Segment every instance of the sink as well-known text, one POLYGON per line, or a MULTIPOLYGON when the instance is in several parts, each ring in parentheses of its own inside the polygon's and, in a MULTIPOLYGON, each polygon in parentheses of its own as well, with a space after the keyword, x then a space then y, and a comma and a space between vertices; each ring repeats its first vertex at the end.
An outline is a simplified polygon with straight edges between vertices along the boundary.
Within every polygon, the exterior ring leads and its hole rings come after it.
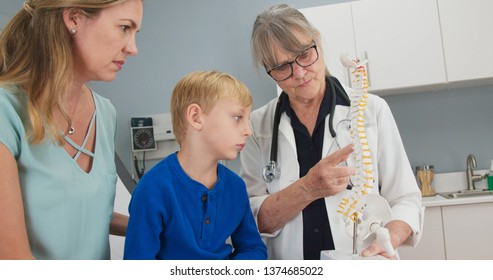
POLYGON ((471 197, 486 196, 493 196, 493 190, 460 190, 462 191, 451 192, 439 193, 439 195, 448 199, 463 198, 471 197))

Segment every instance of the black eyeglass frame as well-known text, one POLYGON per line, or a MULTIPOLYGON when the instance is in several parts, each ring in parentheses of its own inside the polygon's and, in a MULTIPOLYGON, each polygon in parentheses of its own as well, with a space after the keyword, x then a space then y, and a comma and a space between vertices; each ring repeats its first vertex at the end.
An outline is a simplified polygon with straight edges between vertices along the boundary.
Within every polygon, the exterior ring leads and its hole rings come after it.
POLYGON ((274 67, 266 72, 273 79, 277 82, 281 82, 286 80, 292 77, 294 72, 293 65, 296 62, 299 66, 304 68, 312 65, 318 61, 319 56, 318 52, 317 45, 315 42, 313 45, 309 47, 304 50, 293 59, 292 61, 283 63, 274 67), (302 65, 297 61, 299 57, 312 48, 314 48, 317 56, 315 60, 311 63, 307 65, 302 65), (289 65, 291 69, 291 73, 288 77, 284 78, 285 79, 278 80, 271 75, 271 72, 281 67, 287 66, 285 65, 289 65))

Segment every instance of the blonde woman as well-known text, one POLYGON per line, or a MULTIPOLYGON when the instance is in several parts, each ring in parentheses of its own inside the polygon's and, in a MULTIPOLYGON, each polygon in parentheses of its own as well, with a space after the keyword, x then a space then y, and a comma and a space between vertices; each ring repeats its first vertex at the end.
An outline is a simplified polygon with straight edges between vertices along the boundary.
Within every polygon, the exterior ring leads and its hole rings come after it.
POLYGON ((127 57, 137 55, 136 34, 141 26, 143 11, 142 0, 79 0, 63 1, 32 0, 25 2, 23 7, 11 20, 0 35, 0 179, 0 259, 109 259, 109 233, 124 235, 128 217, 113 213, 116 177, 116 169, 114 163, 114 142, 116 126, 116 112, 110 101, 94 92, 85 84, 90 81, 112 81, 123 66, 127 57))

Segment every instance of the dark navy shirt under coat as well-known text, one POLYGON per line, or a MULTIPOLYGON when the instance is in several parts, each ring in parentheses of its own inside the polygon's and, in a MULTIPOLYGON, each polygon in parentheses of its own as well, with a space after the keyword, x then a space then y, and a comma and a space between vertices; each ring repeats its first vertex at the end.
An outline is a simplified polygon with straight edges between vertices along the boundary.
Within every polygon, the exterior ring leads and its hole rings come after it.
MULTIPOLYGON (((287 95, 281 104, 281 112, 285 111, 290 118, 295 138, 298 163, 300 167, 300 178, 306 175, 310 169, 320 161, 322 157, 322 153, 325 129, 325 119, 331 112, 331 103, 332 96, 329 84, 326 81, 326 88, 325 95, 320 106, 316 123, 314 130, 311 136, 305 126, 300 121, 290 106, 287 95)), ((315 260, 320 259, 320 252, 323 250, 334 250, 335 248, 329 222, 326 208, 325 199, 321 198, 309 204, 302 212, 303 218, 303 251, 305 260, 315 260)), ((336 104, 341 105, 347 105, 339 95, 336 95, 336 104)), ((335 83, 339 83, 336 79, 332 78, 335 83)))

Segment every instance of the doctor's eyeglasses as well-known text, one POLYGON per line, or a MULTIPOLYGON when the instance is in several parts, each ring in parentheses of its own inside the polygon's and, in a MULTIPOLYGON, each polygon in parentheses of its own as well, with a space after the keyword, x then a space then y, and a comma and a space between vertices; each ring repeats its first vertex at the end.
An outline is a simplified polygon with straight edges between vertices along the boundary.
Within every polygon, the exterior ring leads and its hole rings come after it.
POLYGON ((313 44, 298 55, 297 55, 293 61, 283 63, 273 68, 266 73, 271 76, 275 81, 280 82, 289 79, 293 74, 293 63, 295 63, 302 67, 307 67, 313 65, 318 59, 318 54, 317 45, 313 44))

